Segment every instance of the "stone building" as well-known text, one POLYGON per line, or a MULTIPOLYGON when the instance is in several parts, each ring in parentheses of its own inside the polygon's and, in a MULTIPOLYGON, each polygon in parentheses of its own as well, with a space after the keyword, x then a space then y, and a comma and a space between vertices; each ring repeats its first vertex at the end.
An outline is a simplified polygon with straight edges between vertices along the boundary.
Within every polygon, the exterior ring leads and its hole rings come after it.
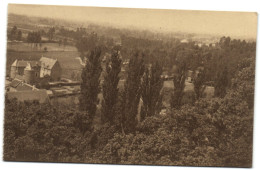
POLYGON ((39 68, 41 64, 40 63, 39 61, 32 61, 18 60, 16 59, 11 66, 10 78, 15 79, 13 78, 23 79, 25 69, 28 65, 29 63, 31 68, 31 69, 35 69, 37 67, 39 68))
POLYGON ((22 80, 26 83, 31 84, 35 84, 48 76, 48 80, 53 81, 59 81, 61 78, 62 69, 57 59, 53 59, 45 57, 41 57, 40 61, 29 61, 19 60, 15 60, 11 66, 10 78, 13 79, 18 79, 22 80))
POLYGON ((42 78, 46 76, 49 76, 50 77, 50 81, 59 81, 61 79, 61 75, 62 71, 61 67, 57 59, 53 59, 45 57, 42 57, 40 60, 41 64, 40 77, 42 77, 42 78))

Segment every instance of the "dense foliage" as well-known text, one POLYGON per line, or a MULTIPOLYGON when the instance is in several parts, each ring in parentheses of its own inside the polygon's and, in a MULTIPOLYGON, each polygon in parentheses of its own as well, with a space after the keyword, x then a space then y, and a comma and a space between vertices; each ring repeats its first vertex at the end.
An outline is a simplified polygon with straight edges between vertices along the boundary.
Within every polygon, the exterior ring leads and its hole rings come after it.
POLYGON ((27 36, 27 43, 30 43, 35 45, 36 46, 41 43, 41 33, 39 32, 29 32, 27 36))
POLYGON ((82 115, 84 112, 77 111, 77 108, 69 108, 65 106, 52 106, 48 104, 40 104, 36 102, 30 103, 31 102, 20 103, 15 100, 12 101, 6 100, 5 117, 4 160, 35 161, 76 162, 109 163, 132 164, 151 164, 174 165, 209 166, 230 166, 251 167, 252 158, 253 118, 254 74, 254 58, 250 58, 246 61, 248 64, 240 70, 232 81, 232 89, 228 91, 226 96, 222 98, 213 98, 209 100, 202 99, 196 102, 194 106, 184 106, 178 110, 173 109, 170 113, 164 116, 157 115, 147 118, 137 126, 135 134, 129 133, 125 135, 121 133, 112 126, 106 127, 95 133, 94 137, 90 132, 86 131, 82 134, 81 127, 82 115), (109 141, 102 144, 102 140, 109 141), (109 140, 105 137, 111 137, 109 140))
POLYGON ((19 29, 15 26, 13 26, 11 30, 7 33, 7 38, 10 40, 14 40, 21 41, 22 39, 22 31, 21 30, 17 30, 19 29))

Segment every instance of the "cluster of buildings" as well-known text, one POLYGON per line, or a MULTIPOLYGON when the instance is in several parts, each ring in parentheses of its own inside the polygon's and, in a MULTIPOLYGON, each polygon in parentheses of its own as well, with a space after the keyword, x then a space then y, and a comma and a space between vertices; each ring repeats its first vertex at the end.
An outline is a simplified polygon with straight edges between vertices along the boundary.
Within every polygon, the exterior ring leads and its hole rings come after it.
MULTIPOLYGON (((42 103, 49 101, 54 102, 59 101, 63 103, 66 102, 71 103, 78 103, 78 97, 80 94, 80 81, 73 81, 69 79, 61 78, 62 74, 62 70, 59 60, 45 57, 41 57, 39 61, 30 61, 20 60, 16 59, 10 66, 10 72, 9 76, 6 80, 6 96, 10 99, 15 98, 19 101, 31 100, 37 100, 42 103)), ((122 64, 122 68, 120 76, 124 77, 125 69, 129 63, 129 60, 125 60, 122 64)), ((102 66, 105 70, 105 64, 110 55, 106 55, 103 60, 104 60, 102 66)), ((82 64, 86 61, 81 61, 82 64)))
POLYGON ((26 83, 33 85, 40 83, 43 79, 47 79, 47 81, 60 81, 61 77, 62 70, 60 65, 57 59, 53 59, 45 57, 43 57, 38 61, 33 61, 15 60, 11 66, 10 77, 12 79, 17 79, 22 80, 26 83))
POLYGON ((64 96, 68 95, 77 94, 80 89, 75 86, 79 86, 79 82, 74 82, 70 80, 65 80, 61 78, 62 73, 62 69, 57 59, 54 59, 45 57, 41 57, 39 61, 35 61, 15 60, 12 64, 10 70, 10 77, 6 79, 6 97, 9 99, 15 98, 19 101, 32 100, 30 101, 36 100, 42 103, 49 101, 52 98, 58 96, 64 96))

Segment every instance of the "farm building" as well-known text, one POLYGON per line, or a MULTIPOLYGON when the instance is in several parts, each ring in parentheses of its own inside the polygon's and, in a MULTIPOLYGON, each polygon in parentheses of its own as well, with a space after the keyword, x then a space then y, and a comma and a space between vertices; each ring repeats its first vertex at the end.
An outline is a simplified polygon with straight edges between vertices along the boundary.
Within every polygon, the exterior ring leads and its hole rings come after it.
POLYGON ((61 74, 62 70, 60 65, 57 59, 53 59, 45 57, 42 57, 40 60, 41 64, 40 77, 45 77, 46 75, 50 76, 50 80, 53 81, 59 81, 61 78, 61 74))
POLYGON ((27 65, 24 70, 23 80, 27 83, 30 84, 34 84, 39 81, 40 77, 39 78, 40 74, 40 67, 41 69, 40 65, 36 64, 38 65, 34 66, 29 62, 28 61, 27 65))
POLYGON ((49 77, 50 81, 59 81, 61 77, 61 74, 62 70, 60 65, 56 58, 54 59, 43 57, 38 61, 33 61, 15 60, 11 67, 10 79, 14 79, 16 78, 24 81, 29 84, 35 84, 45 77, 49 77))
POLYGON ((12 80, 6 87, 6 89, 8 89, 7 91, 13 92, 20 91, 26 91, 39 90, 36 87, 26 83, 25 84, 22 80, 16 79, 12 80))
POLYGON ((32 69, 37 69, 35 68, 40 67, 40 62, 38 61, 31 61, 19 60, 15 60, 11 66, 11 71, 10 76, 12 79, 16 78, 23 79, 25 69, 28 65, 29 63, 32 69))

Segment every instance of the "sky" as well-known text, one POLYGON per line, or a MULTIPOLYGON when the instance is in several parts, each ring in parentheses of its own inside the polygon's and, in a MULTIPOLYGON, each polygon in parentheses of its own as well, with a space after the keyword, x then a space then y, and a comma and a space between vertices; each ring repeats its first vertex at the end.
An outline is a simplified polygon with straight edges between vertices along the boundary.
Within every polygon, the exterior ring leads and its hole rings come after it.
POLYGON ((130 27, 160 31, 165 32, 181 32, 203 34, 223 35, 256 39, 257 29, 257 13, 251 12, 228 12, 206 11, 176 10, 145 9, 123 8, 93 7, 60 6, 40 5, 29 5, 9 4, 8 8, 8 12, 11 13, 33 16, 54 18, 84 22, 93 22, 99 24, 106 24, 113 25, 117 27, 130 27))

